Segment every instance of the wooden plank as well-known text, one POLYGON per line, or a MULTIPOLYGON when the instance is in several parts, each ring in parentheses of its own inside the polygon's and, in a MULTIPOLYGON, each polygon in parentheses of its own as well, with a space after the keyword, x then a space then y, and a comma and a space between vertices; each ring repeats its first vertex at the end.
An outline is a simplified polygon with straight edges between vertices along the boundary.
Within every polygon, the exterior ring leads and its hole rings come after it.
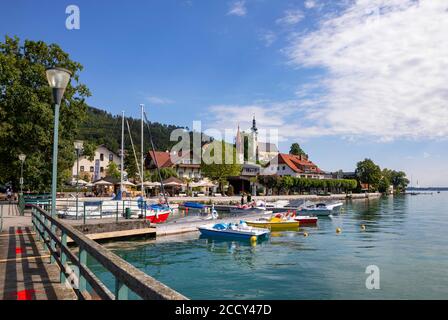
POLYGON ((60 283, 59 278, 60 271, 56 264, 49 264, 49 258, 48 253, 42 250, 41 246, 36 241, 35 237, 32 233, 30 228, 21 228, 22 233, 16 233, 17 229, 9 228, 8 235, 0 237, 0 299, 7 300, 75 300, 76 296, 72 289, 60 283))

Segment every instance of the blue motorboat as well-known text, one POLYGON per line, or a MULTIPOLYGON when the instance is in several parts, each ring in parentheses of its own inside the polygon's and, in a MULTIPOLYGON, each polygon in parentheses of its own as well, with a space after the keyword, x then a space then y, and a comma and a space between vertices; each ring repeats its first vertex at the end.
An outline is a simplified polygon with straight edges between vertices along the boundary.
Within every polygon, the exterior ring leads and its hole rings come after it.
POLYGON ((201 233, 201 235, 211 237, 223 237, 240 239, 245 240, 253 239, 254 236, 257 240, 262 239, 268 237, 270 231, 269 229, 257 228, 248 226, 245 222, 241 221, 241 222, 237 224, 233 223, 223 223, 204 225, 197 228, 201 233))
POLYGON ((196 209, 204 209, 206 206, 204 204, 195 202, 184 202, 183 205, 185 208, 196 209))

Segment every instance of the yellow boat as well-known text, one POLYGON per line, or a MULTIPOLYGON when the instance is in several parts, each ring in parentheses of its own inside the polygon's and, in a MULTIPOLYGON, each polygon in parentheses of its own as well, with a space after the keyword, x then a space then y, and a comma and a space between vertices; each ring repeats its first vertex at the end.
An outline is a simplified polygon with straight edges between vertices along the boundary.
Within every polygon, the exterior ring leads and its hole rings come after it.
POLYGON ((273 217, 268 220, 259 220, 245 221, 247 225, 254 227, 262 228, 266 228, 272 230, 284 230, 297 229, 299 226, 299 221, 296 221, 292 219, 290 220, 285 220, 280 218, 274 217, 273 217))

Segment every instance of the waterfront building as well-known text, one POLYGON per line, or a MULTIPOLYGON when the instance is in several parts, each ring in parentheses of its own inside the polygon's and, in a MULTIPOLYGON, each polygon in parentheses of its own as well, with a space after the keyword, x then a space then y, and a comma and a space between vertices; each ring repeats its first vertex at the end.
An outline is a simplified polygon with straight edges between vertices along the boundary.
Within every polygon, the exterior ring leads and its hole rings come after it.
MULTIPOLYGON (((121 165, 121 157, 104 145, 101 145, 96 148, 94 158, 91 162, 85 155, 81 155, 79 159, 79 174, 81 179, 92 182, 100 179, 106 177, 106 170, 110 162, 115 162, 119 169, 121 165)), ((72 169, 72 173, 73 179, 76 179, 77 169, 77 162, 75 159, 72 169)))
POLYGON ((289 154, 279 153, 276 157, 269 162, 263 169, 261 173, 263 175, 268 175, 289 176, 305 178, 322 179, 326 178, 326 173, 319 168, 316 164, 309 160, 307 155, 293 155, 289 154))
POLYGON ((202 175, 201 176, 200 161, 193 161, 193 157, 191 153, 183 156, 181 154, 177 154, 177 160, 173 163, 174 156, 176 156, 176 152, 162 151, 149 151, 147 154, 145 164, 146 169, 152 172, 155 172, 156 168, 171 168, 175 170, 178 177, 181 178, 185 178, 197 180, 201 179, 202 175))

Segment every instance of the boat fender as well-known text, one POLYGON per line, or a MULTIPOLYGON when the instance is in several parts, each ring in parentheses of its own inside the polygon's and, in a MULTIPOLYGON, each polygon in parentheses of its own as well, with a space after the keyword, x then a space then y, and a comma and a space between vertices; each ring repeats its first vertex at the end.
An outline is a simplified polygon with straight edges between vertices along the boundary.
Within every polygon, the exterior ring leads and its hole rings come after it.
POLYGON ((304 237, 308 237, 308 233, 306 232, 304 232, 303 235, 304 237))
POLYGON ((363 223, 361 226, 361 230, 366 230, 366 227, 363 223))
POLYGON ((250 240, 252 243, 257 241, 257 237, 256 236, 252 236, 250 239, 250 240))

